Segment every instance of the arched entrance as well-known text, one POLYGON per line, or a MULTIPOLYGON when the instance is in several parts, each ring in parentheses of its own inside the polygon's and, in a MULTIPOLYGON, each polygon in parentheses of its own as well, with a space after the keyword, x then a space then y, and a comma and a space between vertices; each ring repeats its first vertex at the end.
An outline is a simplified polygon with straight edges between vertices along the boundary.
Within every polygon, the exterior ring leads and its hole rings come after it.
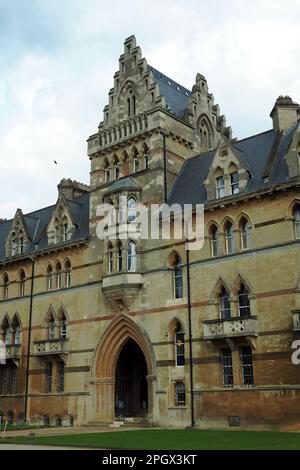
POLYGON ((134 417, 147 415, 148 407, 148 396, 147 373, 147 366, 143 352, 134 340, 128 339, 121 351, 117 362, 115 376, 115 410, 116 416, 127 416, 134 417))
POLYGON ((150 340, 146 332, 140 327, 128 316, 124 314, 115 317, 103 334, 96 349, 91 370, 91 383, 93 387, 93 403, 91 421, 111 422, 117 416, 123 415, 132 417, 137 416, 148 416, 153 414, 153 383, 155 379, 155 359, 150 340))

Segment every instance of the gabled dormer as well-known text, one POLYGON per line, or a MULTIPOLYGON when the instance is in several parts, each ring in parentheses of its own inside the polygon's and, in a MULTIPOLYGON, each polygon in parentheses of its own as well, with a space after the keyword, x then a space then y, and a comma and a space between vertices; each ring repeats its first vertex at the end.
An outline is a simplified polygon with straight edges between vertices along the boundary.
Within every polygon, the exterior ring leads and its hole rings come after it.
POLYGON ((248 166, 242 158, 239 151, 234 148, 227 138, 223 136, 220 141, 214 155, 213 160, 204 183, 206 188, 208 201, 221 198, 232 195, 236 195, 244 190, 250 177, 250 172, 248 166))
POLYGON ((76 227, 73 216, 71 211, 67 200, 63 194, 61 194, 58 199, 53 211, 51 219, 47 229, 48 243, 49 245, 58 244, 64 243, 70 240, 74 231, 76 227))
POLYGON ((6 256, 9 257, 13 256, 22 255, 26 250, 31 241, 31 238, 21 209, 17 209, 16 213, 12 222, 11 227, 6 240, 5 247, 6 256))

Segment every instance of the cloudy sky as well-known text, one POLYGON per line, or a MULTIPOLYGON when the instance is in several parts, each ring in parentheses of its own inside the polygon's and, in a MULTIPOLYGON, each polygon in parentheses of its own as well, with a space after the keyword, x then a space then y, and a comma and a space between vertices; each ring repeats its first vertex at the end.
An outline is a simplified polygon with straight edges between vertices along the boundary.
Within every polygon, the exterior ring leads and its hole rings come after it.
POLYGON ((107 92, 113 85, 113 74, 118 68, 118 59, 123 50, 123 40, 134 33, 148 63, 188 88, 192 87, 197 71, 206 76, 209 88, 233 129, 234 136, 240 138, 269 129, 271 125, 269 113, 278 94, 289 94, 296 101, 300 102, 299 60, 300 56, 300 0, 226 0, 125 0, 0 0, 0 170, 1 174, 0 195, 0 217, 11 218, 19 206, 25 213, 56 202, 57 184, 64 176, 89 183, 89 161, 86 155, 86 138, 96 131, 104 106, 107 102, 107 92))

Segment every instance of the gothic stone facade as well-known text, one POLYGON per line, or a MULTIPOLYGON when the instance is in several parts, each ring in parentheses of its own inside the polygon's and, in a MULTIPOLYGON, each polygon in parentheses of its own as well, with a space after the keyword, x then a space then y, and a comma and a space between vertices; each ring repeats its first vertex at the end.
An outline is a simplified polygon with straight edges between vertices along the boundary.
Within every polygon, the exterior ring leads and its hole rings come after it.
POLYGON ((271 113, 273 129, 239 141, 234 138, 202 75, 198 74, 191 92, 147 64, 133 36, 126 39, 104 115, 97 132, 88 138, 88 154, 91 164, 90 187, 67 179, 58 184, 58 199, 55 205, 25 215, 18 209, 13 220, 0 222, 1 339, 6 343, 6 365, 0 365, 0 411, 4 418, 40 420, 56 424, 110 422, 118 415, 147 417, 160 426, 188 426, 191 422, 190 339, 192 352, 195 425, 201 427, 227 427, 231 416, 239 417, 241 426, 257 428, 300 429, 300 366, 291 364, 292 344, 298 337, 300 328, 300 191, 300 143, 299 106, 288 97, 279 96, 271 113), (104 201, 116 205, 121 195, 126 196, 134 208, 135 202, 181 204, 205 204, 205 239, 203 249, 189 252, 190 292, 188 297, 187 254, 184 240, 125 240, 108 243, 97 237, 97 206, 104 201))

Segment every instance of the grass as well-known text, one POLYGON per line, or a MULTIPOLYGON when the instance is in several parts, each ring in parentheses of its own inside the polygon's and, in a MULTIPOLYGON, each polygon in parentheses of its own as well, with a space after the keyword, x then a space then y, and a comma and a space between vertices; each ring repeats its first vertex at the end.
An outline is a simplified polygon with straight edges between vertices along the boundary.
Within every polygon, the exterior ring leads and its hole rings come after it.
POLYGON ((26 437, 14 437, 3 439, 0 443, 28 444, 41 445, 86 447, 90 448, 109 449, 176 450, 300 450, 300 434, 296 433, 243 431, 188 430, 178 429, 172 430, 160 429, 158 430, 134 430, 115 432, 91 433, 74 435, 54 436, 46 436, 30 439, 26 437))

